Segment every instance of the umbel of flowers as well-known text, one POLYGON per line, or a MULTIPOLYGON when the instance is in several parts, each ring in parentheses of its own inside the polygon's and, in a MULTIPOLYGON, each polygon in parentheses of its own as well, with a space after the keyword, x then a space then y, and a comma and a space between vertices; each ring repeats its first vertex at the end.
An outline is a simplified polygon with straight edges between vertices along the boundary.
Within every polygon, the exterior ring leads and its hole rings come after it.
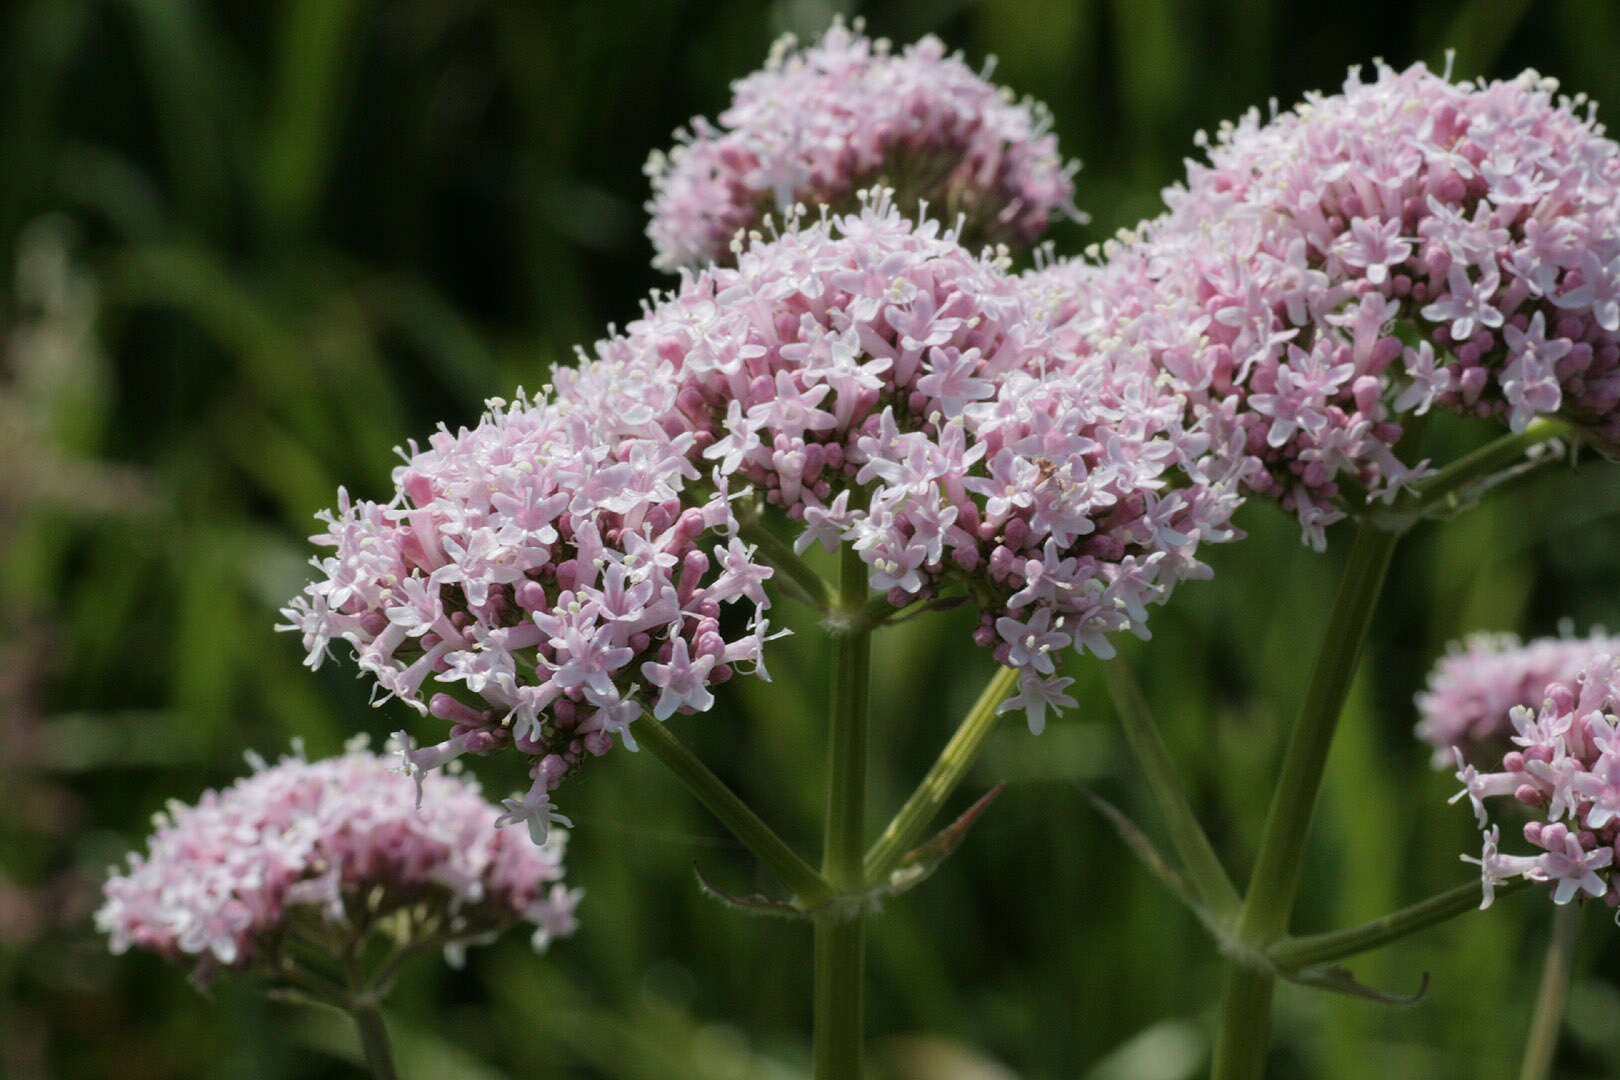
POLYGON ((677 710, 701 711, 713 703, 709 687, 729 677, 735 664, 759 664, 768 626, 762 582, 771 575, 737 539, 733 499, 721 478, 707 485, 692 462, 693 438, 648 421, 626 431, 625 418, 546 399, 530 402, 520 393, 514 402, 493 401, 477 428, 437 432, 424 450, 413 445, 394 477, 397 492, 390 503, 352 502, 340 491, 338 513, 321 515, 330 528, 313 540, 337 550, 315 564, 324 574, 284 612, 303 633, 311 667, 318 666, 334 638, 352 643, 361 669, 374 675, 383 701, 393 696, 450 724, 450 739, 430 749, 406 751, 411 768, 424 772, 459 756, 511 745, 531 758, 532 790, 508 803, 502 824, 525 820, 538 843, 557 816, 548 794, 587 757, 606 753, 616 735, 635 745, 627 726, 648 707, 662 720, 677 710), (723 634, 718 616, 728 601, 749 608, 744 627, 723 634), (454 691, 428 694, 422 687, 431 681, 454 691))
POLYGON ((1145 376, 1075 352, 1055 330, 1044 300, 996 263, 969 254, 952 231, 910 220, 881 192, 857 213, 794 222, 779 237, 743 246, 736 268, 712 267, 688 279, 619 336, 598 344, 596 361, 557 375, 559 394, 608 413, 629 396, 667 427, 690 434, 701 458, 802 525, 794 549, 850 543, 870 569, 869 585, 897 608, 956 589, 972 599, 982 615, 977 641, 1024 674, 1008 708, 1024 707, 1038 731, 1046 705, 1064 701, 1052 654, 1067 647, 1112 656, 1106 635, 1124 629, 1146 635, 1147 605, 1164 600, 1177 580, 1206 573, 1194 554, 1199 541, 1227 540, 1236 491, 1210 477, 1207 437, 1183 426, 1182 402, 1145 376))
POLYGON ((853 30, 837 22, 810 47, 800 49, 791 35, 776 42, 764 69, 734 83, 732 105, 714 123, 697 118, 669 153, 655 152, 646 166, 653 188, 648 229, 658 268, 671 271, 732 260, 731 242, 739 231, 756 228, 767 215, 784 213, 799 202, 852 210, 855 192, 879 183, 892 187, 905 207, 924 199, 948 224, 962 217, 963 241, 971 248, 998 243, 1027 248, 1041 235, 1053 214, 1079 215, 1071 207, 1074 165, 1061 162, 1045 108, 988 82, 989 67, 977 74, 932 35, 895 53, 886 40, 868 40, 857 21, 853 30))
POLYGON ((1510 713, 1514 748, 1501 757, 1501 772, 1481 773, 1457 754, 1458 778, 1465 786, 1457 798, 1468 797, 1485 836, 1481 857, 1464 859, 1481 864, 1485 908, 1492 902, 1494 886, 1518 876, 1551 886, 1554 903, 1565 904, 1580 896, 1600 898, 1610 906, 1620 906, 1620 887, 1614 882, 1614 862, 1620 835, 1620 669, 1613 657, 1604 654, 1591 661, 1577 677, 1551 684, 1539 709, 1517 705, 1510 713), (1485 800, 1509 796, 1532 815, 1522 828, 1523 839, 1536 850, 1533 854, 1511 854, 1501 851, 1501 827, 1485 800))
POLYGON ((397 770, 397 758, 373 754, 358 743, 341 756, 312 762, 293 755, 272 766, 249 754, 254 772, 223 790, 205 792, 194 806, 170 802, 143 854, 131 853, 127 869, 111 874, 95 921, 116 954, 135 946, 193 964, 194 979, 204 983, 220 969, 245 969, 298 983, 294 948, 315 938, 345 949, 377 929, 391 934, 399 951, 440 945, 451 954, 524 922, 532 926, 535 949, 572 932, 579 892, 562 885, 564 834, 555 832, 544 847, 493 827, 498 813, 471 779, 439 773, 414 784, 397 770))
POLYGON ((1537 708, 1544 701, 1549 684, 1573 681, 1587 665, 1604 655, 1620 655, 1620 641, 1599 630, 1586 637, 1561 636, 1538 638, 1524 644, 1513 634, 1475 634, 1459 645, 1453 645, 1428 676, 1427 688, 1415 697, 1420 719, 1414 734, 1434 747, 1434 766, 1450 765, 1454 759, 1453 748, 1462 749, 1464 758, 1473 758, 1475 749, 1503 741, 1514 731, 1509 715, 1515 707, 1537 708))
POLYGON ((1004 267, 968 253, 949 230, 907 218, 880 194, 855 213, 792 222, 779 236, 745 244, 736 265, 692 275, 574 369, 560 369, 545 399, 497 405, 474 431, 442 431, 395 472, 396 494, 388 504, 342 502, 317 542, 337 549, 288 613, 317 664, 333 639, 348 640, 381 688, 452 724, 449 741, 411 756, 419 768, 510 743, 534 758, 534 789, 510 809, 543 829, 551 790, 587 756, 604 752, 645 709, 658 721, 711 706, 711 688, 740 665, 760 671, 772 567, 744 537, 768 507, 795 523, 796 546, 850 544, 869 569, 869 583, 894 609, 956 591, 979 608, 977 641, 1020 672, 1019 691, 1003 708, 1022 708, 1037 731, 1048 708, 1070 703, 1055 657, 1069 647, 1111 656, 1110 632, 1146 633, 1147 606, 1164 600, 1178 580, 1207 573, 1194 554, 1199 542, 1227 539, 1236 490, 1205 472, 1208 438, 1184 427, 1185 404, 1149 378, 1066 350, 1049 314, 1004 267), (741 604, 745 618, 721 621, 724 604, 741 604), (452 689, 428 697, 428 680, 452 689))
POLYGON ((1455 85, 1418 64, 1399 72, 1378 63, 1370 82, 1354 69, 1338 95, 1311 94, 1295 109, 1265 118, 1255 109, 1208 141, 1208 162, 1190 163, 1185 184, 1166 190, 1167 213, 1103 247, 1103 268, 1060 265, 1047 271, 1089 292, 1093 336, 1124 339, 1159 366, 1215 430, 1235 432, 1260 467, 1246 471, 1248 484, 1296 513, 1307 538, 1320 547, 1325 526, 1356 506, 1350 492, 1389 496, 1424 470, 1394 451, 1410 420, 1434 407, 1503 419, 1517 432, 1536 414, 1560 412, 1605 448, 1620 441, 1620 155, 1584 102, 1556 96, 1556 85, 1532 72, 1506 82, 1455 85))

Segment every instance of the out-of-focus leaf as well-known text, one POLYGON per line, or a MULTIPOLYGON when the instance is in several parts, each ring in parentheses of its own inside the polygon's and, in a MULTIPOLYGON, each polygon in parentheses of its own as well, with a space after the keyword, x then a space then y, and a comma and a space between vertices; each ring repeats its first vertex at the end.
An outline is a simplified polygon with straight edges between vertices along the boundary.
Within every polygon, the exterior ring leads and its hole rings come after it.
MULTIPOLYGON (((385 1005, 385 1019, 401 1080, 504 1080, 503 1073, 480 1061, 473 1053, 435 1033, 405 1024, 388 1015, 385 1005)), ((354 1023, 345 1015, 326 1008, 305 1007, 300 1009, 289 1033, 297 1042, 363 1069, 364 1063, 354 1023)))
POLYGON ((201 758, 195 749, 174 735, 184 718, 172 711, 136 710, 63 714, 45 719, 36 730, 34 752, 41 768, 64 773, 89 772, 101 769, 173 767, 198 764, 201 758))
POLYGON ((281 5, 281 23, 260 180, 267 207, 277 227, 298 231, 311 215, 329 166, 346 72, 354 67, 350 59, 357 22, 367 6, 364 0, 291 0, 281 5))
POLYGON ((158 119, 157 136, 164 143, 166 169, 178 203, 191 218, 215 227, 223 222, 226 209, 230 161, 225 127, 226 103, 236 81, 221 38, 209 32, 199 5, 185 0, 121 0, 133 24, 158 119))
POLYGON ((875 1040, 869 1048, 870 1070, 875 1080, 1017 1080, 1017 1074, 982 1052, 954 1040, 929 1035, 898 1035, 875 1040))
POLYGON ((1209 1050, 1207 1034, 1202 1026, 1186 1019, 1168 1019, 1159 1022, 1134 1035, 1112 1051, 1086 1073, 1085 1080, 1191 1080, 1205 1064, 1209 1050))

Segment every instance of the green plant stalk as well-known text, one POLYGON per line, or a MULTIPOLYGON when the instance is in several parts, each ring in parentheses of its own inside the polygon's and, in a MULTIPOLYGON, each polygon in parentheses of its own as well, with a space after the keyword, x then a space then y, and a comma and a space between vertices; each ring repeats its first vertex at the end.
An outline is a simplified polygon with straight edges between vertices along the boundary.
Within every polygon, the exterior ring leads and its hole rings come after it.
POLYGON ((645 747, 678 777, 693 795, 706 807, 754 854, 773 870, 807 910, 826 904, 833 896, 833 890, 826 879, 805 861, 673 734, 667 725, 649 717, 645 717, 635 725, 635 735, 640 745, 645 747))
POLYGON ((1101 663, 1107 687, 1129 746, 1166 821, 1172 843, 1199 900, 1217 924, 1228 927, 1243 902, 1190 805, 1134 676, 1122 658, 1101 663))
POLYGON ((1560 1028, 1571 979, 1575 945, 1583 907, 1576 902, 1558 907, 1555 911, 1552 930, 1533 1016, 1518 1080, 1547 1080, 1551 1076, 1560 1028))
POLYGON ((357 1025, 365 1058, 375 1080, 398 1080, 384 1020, 376 1005, 366 1000, 355 1000, 346 1009, 357 1025))
MULTIPOLYGON (((827 881, 846 898, 863 889, 864 807, 870 668, 870 630, 856 625, 844 627, 835 636, 829 720, 830 756, 823 873, 827 881)), ((864 904, 835 902, 817 911, 814 922, 814 1001, 813 1074, 816 1080, 859 1080, 862 1074, 864 1030, 864 904)), ((845 547, 841 554, 839 613, 857 616, 867 599, 867 569, 853 548, 845 547)))
MULTIPOLYGON (((1271 962, 1280 970, 1290 972, 1350 957, 1385 945, 1478 908, 1482 888, 1477 881, 1463 884, 1396 911, 1353 927, 1314 935, 1282 938, 1266 950, 1271 962)), ((1525 879, 1517 878, 1496 886, 1497 897, 1515 892, 1530 883, 1525 879)))
POLYGON ((1538 417, 1520 433, 1503 436, 1464 456, 1415 485, 1413 490, 1400 496, 1391 507, 1371 507, 1361 515, 1365 520, 1389 531, 1403 532, 1437 508, 1458 499, 1468 487, 1523 462, 1527 453, 1538 446, 1559 438, 1568 438, 1577 430, 1568 422, 1551 417, 1538 417))
POLYGON ((862 879, 869 886, 882 885, 904 855, 916 845, 977 758, 999 719, 997 708, 1013 689, 1018 674, 1016 669, 999 666, 928 772, 864 857, 862 879))
POLYGON ((1214 1052, 1212 1080, 1257 1080, 1261 1077, 1269 1035, 1270 1007, 1275 978, 1262 958, 1242 955, 1246 949, 1262 952, 1285 933, 1297 888, 1306 832, 1315 807, 1328 751, 1400 533, 1362 522, 1358 528, 1298 718, 1290 739, 1237 926, 1237 939, 1214 1052))

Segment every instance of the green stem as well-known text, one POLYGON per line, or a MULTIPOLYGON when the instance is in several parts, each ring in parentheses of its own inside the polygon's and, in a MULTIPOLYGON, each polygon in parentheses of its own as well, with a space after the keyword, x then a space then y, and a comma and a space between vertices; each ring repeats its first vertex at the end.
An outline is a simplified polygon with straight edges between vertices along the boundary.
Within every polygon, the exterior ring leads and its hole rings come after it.
POLYGON ((1574 952, 1582 908, 1578 902, 1557 907, 1554 915, 1552 933, 1544 963, 1535 1009, 1518 1080, 1546 1080, 1550 1077, 1571 976, 1574 952))
POLYGON ((1101 664, 1109 693, 1128 743, 1167 824, 1173 845, 1200 901, 1218 924, 1227 925, 1237 912, 1242 901, 1189 802, 1138 685, 1123 658, 1101 664))
POLYGON ((1362 519, 1392 532, 1403 532, 1440 507, 1461 507, 1465 489, 1524 461, 1527 453, 1534 448, 1555 439, 1571 436, 1576 430, 1568 422, 1549 417, 1540 417, 1529 424, 1523 432, 1503 436, 1462 457, 1415 486, 1414 491, 1400 496, 1391 507, 1370 507, 1357 515, 1362 519))
MULTIPOLYGON (((1480 882, 1472 881, 1445 891, 1415 904, 1354 927, 1308 936, 1282 938, 1266 951, 1276 968, 1290 972, 1331 962, 1371 950, 1478 908, 1481 892, 1480 882)), ((1496 886, 1496 896, 1502 896, 1517 891, 1528 883, 1527 879, 1517 878, 1496 886)))
POLYGON ((882 883, 906 853, 914 847, 977 758, 987 738, 999 719, 997 708, 1013 689, 1018 674, 1016 669, 999 666, 926 775, 866 854, 863 863, 863 881, 873 885, 882 883))
POLYGON ((635 726, 635 735, 641 745, 646 747, 752 852, 771 868, 805 908, 817 908, 832 898, 833 890, 826 879, 807 863, 675 736, 666 724, 644 716, 635 726))
MULTIPOLYGON (((1285 933, 1297 888, 1306 832, 1313 813, 1329 748, 1399 535, 1362 522, 1358 528, 1301 709, 1289 743, 1238 922, 1238 946, 1263 951, 1285 933)), ((1226 993, 1214 1057, 1213 1080, 1252 1080, 1261 1076, 1268 1037, 1274 977, 1262 967, 1241 959, 1235 960, 1226 993)))
POLYGON ((743 522, 738 531, 741 538, 756 545, 758 552, 766 562, 785 576, 784 584, 795 599, 824 613, 832 604, 827 582, 796 554, 791 546, 782 541, 763 522, 743 522))
POLYGON ((384 1020, 376 1005, 366 1000, 356 1000, 350 1004, 347 1010, 357 1025, 365 1058, 375 1080, 398 1080, 384 1020))
MULTIPOLYGON (((830 761, 823 872, 832 887, 846 896, 863 888, 864 800, 870 668, 870 630, 854 628, 834 636, 834 665, 829 713, 830 761)), ((864 1014, 864 911, 861 904, 832 904, 817 913, 814 925, 815 942, 813 1071, 815 1080, 859 1080, 862 1073, 864 1014)), ((841 557, 839 612, 849 617, 859 613, 867 599, 867 568, 853 549, 845 547, 841 557)))

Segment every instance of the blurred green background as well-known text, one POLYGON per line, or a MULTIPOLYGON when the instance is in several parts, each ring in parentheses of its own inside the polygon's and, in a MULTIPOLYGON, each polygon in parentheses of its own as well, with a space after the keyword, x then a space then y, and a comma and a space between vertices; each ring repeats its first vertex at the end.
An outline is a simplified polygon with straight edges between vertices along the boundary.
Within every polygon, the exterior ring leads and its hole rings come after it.
MULTIPOLYGON (((659 284, 642 231, 646 154, 693 114, 714 115, 783 29, 814 35, 844 6, 815 0, 525 4, 516 0, 11 0, 0 8, 0 794, 0 1076, 316 1078, 354 1074, 352 1035, 340 1024, 222 979, 211 1000, 151 956, 110 957, 88 924, 105 867, 145 837, 153 811, 241 774, 244 748, 276 753, 295 735, 324 755, 355 731, 432 730, 396 704, 374 712, 347 662, 310 674, 274 612, 305 580, 311 517, 343 485, 372 498, 386 493, 394 444, 475 419, 485 397, 534 386, 659 284)), ((1159 834, 1090 660, 1070 662, 1082 705, 1037 739, 1008 722, 957 802, 1005 779, 1009 788, 943 873, 889 906, 870 936, 870 1032, 884 1076, 1179 1079, 1200 1074, 1220 981, 1219 959, 1193 920, 1142 870, 1084 800, 1095 789, 1159 834)), ((648 756, 616 752, 565 791, 575 824, 570 877, 587 889, 579 935, 536 959, 520 935, 472 955, 465 972, 424 961, 407 972, 389 1011, 411 1077, 777 1078, 802 1074, 807 1058, 809 933, 801 926, 738 917, 697 894, 691 866, 742 892, 774 885, 648 756)), ((1611 0, 1329 5, 1181 0, 908 1, 866 10, 871 30, 903 42, 934 31, 974 61, 998 54, 997 80, 1050 103, 1065 153, 1085 158, 1077 200, 1094 221, 1053 230, 1064 253, 1151 213, 1199 130, 1274 96, 1285 106, 1373 57, 1438 64, 1450 45, 1459 75, 1505 76, 1532 65, 1611 105, 1620 104, 1620 10, 1611 0)), ((1422 528, 1404 548, 1329 768, 1296 925, 1305 932, 1358 921, 1465 879, 1478 836, 1410 735, 1413 693, 1447 641, 1469 630, 1619 626, 1620 469, 1598 462, 1541 470, 1459 520, 1422 528)), ((1247 542, 1214 552, 1215 580, 1186 586, 1130 655, 1219 847, 1246 874, 1292 704, 1299 696, 1347 537, 1317 557, 1272 506, 1246 507, 1247 542)), ((1277 1008, 1275 1077, 1500 1077, 1514 1075, 1551 906, 1524 894, 1354 964, 1359 977, 1402 992, 1433 976, 1425 1002, 1399 1011, 1284 987, 1277 1008)), ((681 733, 807 852, 815 842, 823 781, 819 646, 813 632, 779 643, 770 686, 739 680, 712 714, 681 723, 681 733)), ((890 630, 879 640, 872 813, 895 808, 990 671, 963 613, 890 630)), ((1620 1076, 1620 931, 1590 911, 1558 1075, 1620 1076)), ((1430 451, 1442 460, 1490 435, 1483 427, 1436 422, 1430 451)), ((492 795, 520 785, 509 761, 478 763, 492 795)))

